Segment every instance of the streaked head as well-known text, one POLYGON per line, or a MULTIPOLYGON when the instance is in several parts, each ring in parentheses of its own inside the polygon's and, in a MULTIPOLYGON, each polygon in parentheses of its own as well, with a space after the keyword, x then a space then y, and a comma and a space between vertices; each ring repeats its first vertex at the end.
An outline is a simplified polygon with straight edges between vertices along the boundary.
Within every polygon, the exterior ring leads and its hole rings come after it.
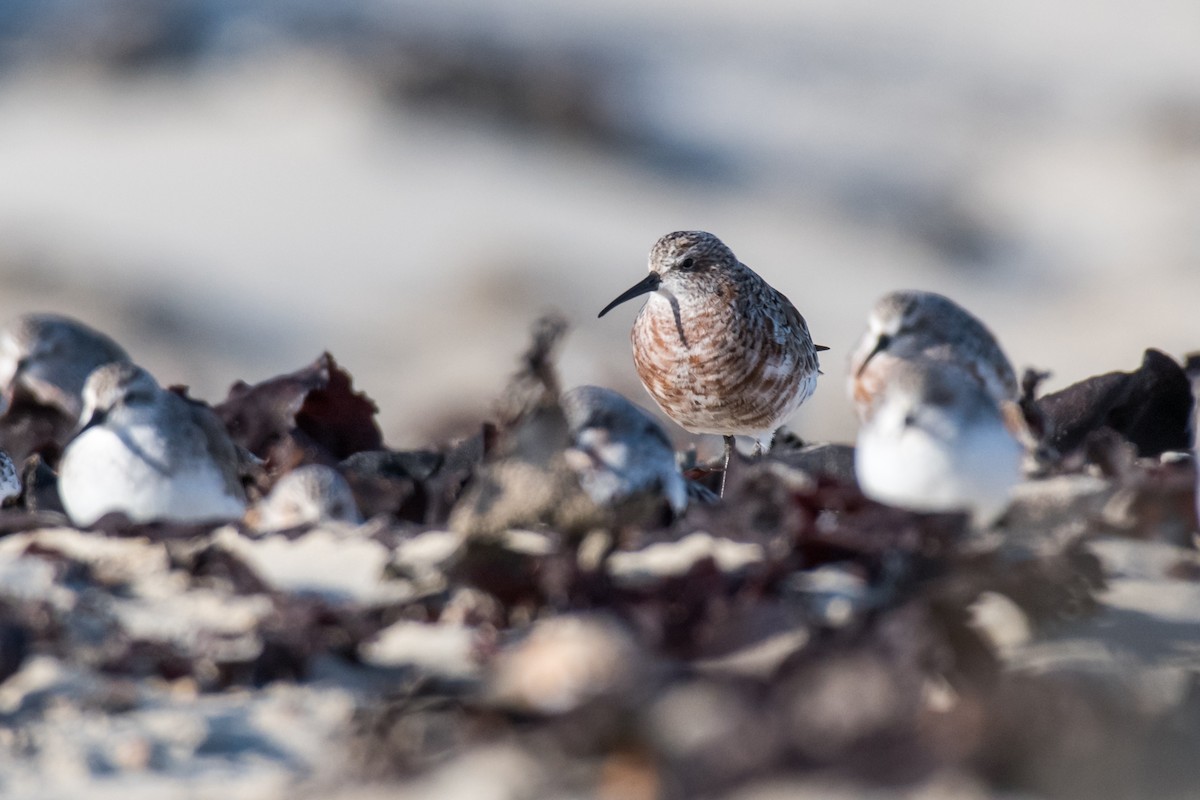
POLYGON ((677 293, 702 282, 713 280, 723 272, 736 268, 739 262, 731 250, 715 235, 702 231, 676 231, 660 238, 650 250, 647 277, 616 298, 599 313, 601 317, 614 307, 638 296, 656 291, 663 287, 677 293))
POLYGON ((102 421, 103 417, 119 405, 152 401, 161 390, 156 380, 144 369, 129 362, 113 362, 101 366, 92 371, 85 382, 82 394, 83 408, 80 417, 81 430, 102 421))
POLYGON ((664 277, 671 273, 683 275, 698 274, 713 270, 728 269, 737 264, 737 259, 729 247, 713 234, 702 231, 676 231, 660 238, 651 249, 648 261, 648 269, 664 277))
POLYGON ((851 356, 851 374, 859 377, 870 361, 880 353, 891 352, 900 355, 900 351, 912 350, 913 337, 923 338, 922 331, 929 327, 930 306, 937 302, 929 299, 941 297, 931 293, 911 291, 897 291, 884 296, 873 307, 868 317, 867 328, 851 356))
MULTIPOLYGON (((897 358, 925 357, 946 360, 977 360, 981 358, 1001 362, 990 366, 995 370, 1008 373, 1012 371, 995 337, 979 319, 949 298, 933 292, 909 290, 889 293, 878 301, 869 315, 867 328, 852 355, 850 367, 852 376, 859 377, 874 357, 885 352, 897 358)), ((1010 379, 1015 385, 1015 375, 1010 379)))

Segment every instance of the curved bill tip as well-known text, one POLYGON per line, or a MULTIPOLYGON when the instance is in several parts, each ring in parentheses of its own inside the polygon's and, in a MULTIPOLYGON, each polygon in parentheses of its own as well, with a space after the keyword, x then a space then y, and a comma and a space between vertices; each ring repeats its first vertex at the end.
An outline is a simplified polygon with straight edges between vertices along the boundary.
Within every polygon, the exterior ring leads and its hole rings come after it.
POLYGON ((855 372, 855 377, 861 377, 868 364, 875 356, 884 351, 890 346, 891 338, 888 334, 881 334, 877 340, 874 346, 855 372))
POLYGON ((602 317, 613 308, 631 299, 640 295, 655 291, 658 289, 661 283, 661 276, 655 272, 650 272, 647 277, 620 295, 612 301, 599 312, 598 318, 602 317))

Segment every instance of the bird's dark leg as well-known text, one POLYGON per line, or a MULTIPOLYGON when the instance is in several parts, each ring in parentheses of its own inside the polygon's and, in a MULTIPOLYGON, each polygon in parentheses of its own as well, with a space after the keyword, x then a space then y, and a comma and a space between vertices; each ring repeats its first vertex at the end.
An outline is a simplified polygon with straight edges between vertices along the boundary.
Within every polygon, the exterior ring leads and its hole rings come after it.
POLYGON ((724 464, 719 492, 719 496, 723 497, 729 467, 734 446, 734 437, 728 435, 724 437, 724 464))

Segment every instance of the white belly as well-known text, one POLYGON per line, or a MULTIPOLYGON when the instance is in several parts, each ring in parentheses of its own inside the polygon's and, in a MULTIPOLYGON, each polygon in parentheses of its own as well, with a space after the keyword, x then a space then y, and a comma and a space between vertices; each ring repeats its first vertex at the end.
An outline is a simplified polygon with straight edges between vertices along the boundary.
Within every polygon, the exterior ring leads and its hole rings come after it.
POLYGON ((969 511, 985 521, 994 518, 1007 506, 1010 489, 1021 479, 1022 448, 1019 443, 997 422, 963 431, 948 439, 934 436, 917 426, 898 430, 876 425, 866 425, 860 433, 855 455, 856 474, 863 492, 877 501, 917 511, 969 511))
POLYGON ((244 510, 244 501, 230 495, 220 472, 211 462, 201 459, 191 461, 169 458, 155 432, 142 426, 127 428, 125 440, 104 426, 88 429, 67 446, 60 466, 59 491, 64 507, 73 523, 83 526, 90 525, 109 512, 122 512, 134 522, 161 520, 185 522, 226 520, 240 517, 244 510), (132 451, 126 442, 132 443, 139 452, 132 451))

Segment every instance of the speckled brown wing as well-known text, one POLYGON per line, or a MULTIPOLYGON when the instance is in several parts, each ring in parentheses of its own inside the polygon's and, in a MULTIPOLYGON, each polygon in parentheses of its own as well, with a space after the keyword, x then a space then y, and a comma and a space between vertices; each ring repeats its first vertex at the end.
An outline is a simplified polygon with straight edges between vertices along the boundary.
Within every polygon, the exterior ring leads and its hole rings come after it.
POLYGON ((786 296, 776 290, 772 289, 779 312, 780 317, 786 320, 787 325, 796 333, 798 358, 802 372, 819 372, 819 361, 818 352, 811 337, 806 321, 802 315, 786 296))

